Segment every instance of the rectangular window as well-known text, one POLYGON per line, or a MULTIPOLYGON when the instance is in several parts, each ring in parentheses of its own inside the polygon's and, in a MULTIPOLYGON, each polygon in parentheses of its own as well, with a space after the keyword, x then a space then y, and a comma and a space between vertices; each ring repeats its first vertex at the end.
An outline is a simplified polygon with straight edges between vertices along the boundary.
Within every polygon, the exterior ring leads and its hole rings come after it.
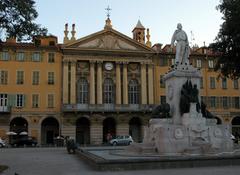
POLYGON ((17 71, 17 84, 24 84, 24 71, 17 71))
POLYGON ((166 103, 166 96, 160 96, 160 104, 162 104, 166 103))
POLYGON ((8 102, 7 101, 8 99, 7 94, 0 94, 0 106, 7 106, 8 102))
POLYGON ((160 75, 160 88, 165 88, 165 83, 163 79, 163 75, 160 75))
POLYGON ((38 85, 39 83, 39 71, 33 71, 32 80, 32 84, 34 85, 38 85))
POLYGON ((24 95, 22 94, 17 94, 16 97, 16 107, 23 107, 24 105, 24 95))
POLYGON ((39 95, 37 94, 32 94, 32 108, 38 108, 39 106, 39 95))
POLYGON ((213 96, 211 97, 210 98, 210 107, 212 108, 216 108, 216 98, 217 97, 213 96))
POLYGON ((208 60, 208 65, 210 69, 214 68, 214 61, 212 60, 208 60))
POLYGON ((48 72, 48 84, 54 84, 54 72, 48 72))
POLYGON ((34 52, 32 55, 32 61, 36 62, 40 62, 41 60, 41 56, 40 52, 34 52))
POLYGON ((53 108, 54 106, 54 95, 52 94, 48 94, 48 108, 53 108))
POLYGON ((8 71, 6 71, 2 70, 1 72, 0 70, 0 85, 6 85, 8 82, 8 71))
POLYGON ((227 80, 224 76, 224 78, 222 78, 222 89, 227 89, 227 80))
POLYGON ((203 77, 201 77, 200 80, 200 88, 203 89, 203 77))
POLYGON ((223 108, 228 108, 228 97, 223 97, 222 100, 222 104, 223 108))
POLYGON ((201 59, 197 59, 196 62, 196 66, 197 68, 201 68, 202 66, 202 64, 201 59))
POLYGON ((2 54, 1 60, 6 61, 10 59, 9 52, 7 51, 3 51, 2 54))
POLYGON ((54 63, 55 61, 55 54, 53 53, 48 53, 48 62, 50 63, 54 63))
POLYGON ((233 85, 234 89, 238 89, 239 88, 239 84, 238 79, 234 79, 233 81, 233 85))
POLYGON ((24 61, 25 57, 25 56, 24 52, 17 52, 16 59, 18 61, 24 61))
POLYGON ((239 109, 240 107, 240 97, 234 97, 234 108, 239 109))
POLYGON ((215 89, 216 87, 215 81, 215 77, 210 77, 210 87, 211 89, 215 89))

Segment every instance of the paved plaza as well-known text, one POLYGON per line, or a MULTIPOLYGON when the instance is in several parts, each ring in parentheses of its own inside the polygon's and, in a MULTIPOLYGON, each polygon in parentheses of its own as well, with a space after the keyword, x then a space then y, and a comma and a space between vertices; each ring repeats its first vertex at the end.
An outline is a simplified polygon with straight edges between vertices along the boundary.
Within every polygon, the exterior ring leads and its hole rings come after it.
POLYGON ((142 175, 178 175, 182 174, 187 175, 192 175, 190 174, 199 175, 235 175, 240 172, 240 166, 231 166, 213 167, 193 168, 171 169, 146 170, 128 171, 117 171, 109 172, 111 171, 103 172, 99 172, 94 170, 90 167, 82 160, 76 155, 70 155, 67 153, 65 148, 8 148, 4 149, 0 149, 0 164, 7 165, 9 166, 9 169, 5 171, 2 175, 14 175, 14 173, 18 173, 20 175, 76 175, 111 175, 131 175, 135 174, 142 175))

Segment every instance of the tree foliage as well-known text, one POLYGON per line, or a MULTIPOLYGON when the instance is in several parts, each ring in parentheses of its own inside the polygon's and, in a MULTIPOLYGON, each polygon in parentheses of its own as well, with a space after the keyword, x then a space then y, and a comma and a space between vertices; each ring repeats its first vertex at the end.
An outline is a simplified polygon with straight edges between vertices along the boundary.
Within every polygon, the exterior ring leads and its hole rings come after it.
POLYGON ((216 38, 215 43, 212 43, 210 46, 212 49, 220 54, 220 56, 217 63, 215 67, 215 70, 220 71, 222 75, 233 79, 238 78, 239 78, 240 74, 240 0, 221 0, 221 4, 217 6, 217 8, 223 15, 222 19, 224 20, 223 24, 222 24, 218 34, 216 38))
POLYGON ((35 23, 34 20, 37 18, 38 14, 35 8, 35 1, 33 0, 1 0, 0 3, 0 29, 2 29, 6 34, 8 38, 10 37, 14 37, 18 39, 19 41, 22 40, 28 40, 32 38, 33 36, 38 35, 46 35, 47 31, 46 27, 42 29, 40 25, 35 23))

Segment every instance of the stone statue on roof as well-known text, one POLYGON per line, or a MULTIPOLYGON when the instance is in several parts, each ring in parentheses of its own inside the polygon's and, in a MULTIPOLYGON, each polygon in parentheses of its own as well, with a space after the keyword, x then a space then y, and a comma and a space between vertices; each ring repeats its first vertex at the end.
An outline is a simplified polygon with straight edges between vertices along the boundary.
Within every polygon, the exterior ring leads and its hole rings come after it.
POLYGON ((177 31, 176 29, 172 37, 171 44, 171 48, 175 47, 174 46, 175 40, 176 42, 176 48, 175 63, 178 64, 189 64, 189 57, 190 51, 188 39, 187 34, 182 30, 182 26, 179 22, 177 25, 177 31))

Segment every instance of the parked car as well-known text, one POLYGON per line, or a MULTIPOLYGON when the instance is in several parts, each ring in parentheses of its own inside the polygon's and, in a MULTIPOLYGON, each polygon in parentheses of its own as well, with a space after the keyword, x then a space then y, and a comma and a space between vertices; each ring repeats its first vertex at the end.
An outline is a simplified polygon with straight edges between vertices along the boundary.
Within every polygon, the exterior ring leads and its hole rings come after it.
POLYGON ((5 141, 0 138, 0 148, 5 147, 6 147, 6 143, 4 142, 5 141))
POLYGON ((114 146, 119 145, 130 145, 133 141, 132 137, 130 136, 116 136, 115 138, 111 139, 109 143, 114 146))
POLYGON ((17 146, 15 147, 24 146, 35 146, 33 147, 37 146, 37 141, 32 137, 26 136, 28 137, 23 137, 16 140, 11 143, 12 146, 17 146))

